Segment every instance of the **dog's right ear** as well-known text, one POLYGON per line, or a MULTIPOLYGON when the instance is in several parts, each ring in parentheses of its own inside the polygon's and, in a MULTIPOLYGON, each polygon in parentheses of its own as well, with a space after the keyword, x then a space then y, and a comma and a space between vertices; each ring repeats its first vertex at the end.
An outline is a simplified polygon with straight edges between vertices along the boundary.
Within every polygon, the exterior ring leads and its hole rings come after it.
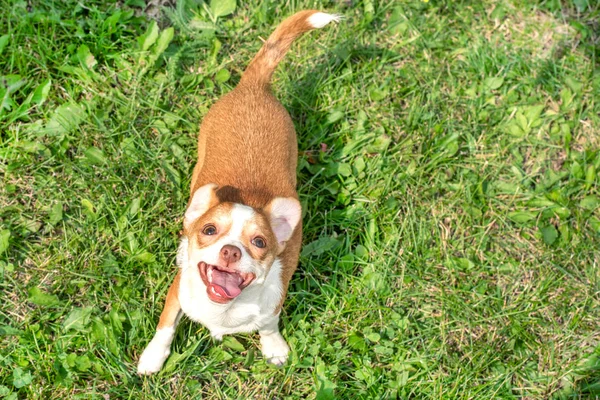
POLYGON ((212 183, 203 186, 197 189, 192 197, 184 216, 184 229, 187 230, 191 227, 192 223, 218 202, 216 194, 217 185, 212 183))

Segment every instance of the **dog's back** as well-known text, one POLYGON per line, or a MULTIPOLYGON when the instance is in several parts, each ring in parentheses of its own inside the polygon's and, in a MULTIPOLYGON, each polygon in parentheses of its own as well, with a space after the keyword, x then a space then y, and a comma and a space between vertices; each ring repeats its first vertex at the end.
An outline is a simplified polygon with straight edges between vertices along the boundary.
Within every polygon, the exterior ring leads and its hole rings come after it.
POLYGON ((293 124, 288 113, 271 92, 270 83, 273 72, 296 38, 310 30, 322 27, 338 17, 313 10, 306 10, 292 16, 281 23, 264 44, 245 71, 237 87, 214 105, 204 119, 200 130, 198 148, 199 157, 192 186, 192 193, 199 187, 207 183, 216 183, 222 188, 219 194, 223 201, 240 202, 260 209, 275 196, 296 197, 297 140, 293 124))

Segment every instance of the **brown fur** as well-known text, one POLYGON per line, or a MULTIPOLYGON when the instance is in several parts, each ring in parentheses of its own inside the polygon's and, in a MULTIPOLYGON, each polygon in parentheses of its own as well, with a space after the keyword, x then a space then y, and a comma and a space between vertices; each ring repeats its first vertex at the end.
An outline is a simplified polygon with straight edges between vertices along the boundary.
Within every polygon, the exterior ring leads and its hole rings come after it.
POLYGON ((180 315, 181 311, 180 303, 178 297, 181 272, 179 272, 176 276, 173 282, 168 291, 167 296, 163 310, 161 314, 157 329, 162 329, 166 327, 170 327, 175 325, 180 315))
POLYGON ((274 70, 285 55, 296 38, 302 34, 314 28, 307 21, 310 16, 318 12, 317 10, 306 10, 297 13, 282 22, 269 37, 247 68, 241 80, 240 85, 247 84, 269 85, 274 70))

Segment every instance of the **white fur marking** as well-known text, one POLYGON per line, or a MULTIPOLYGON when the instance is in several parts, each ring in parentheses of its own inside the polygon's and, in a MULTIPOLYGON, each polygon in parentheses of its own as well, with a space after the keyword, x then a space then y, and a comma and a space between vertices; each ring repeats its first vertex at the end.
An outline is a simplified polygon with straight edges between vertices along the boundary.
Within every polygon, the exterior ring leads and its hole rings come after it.
POLYGON ((231 227, 226 237, 232 238, 239 241, 242 235, 242 231, 246 223, 255 216, 255 211, 250 207, 244 205, 238 204, 234 204, 230 215, 233 222, 231 227))
POLYGON ((278 330, 278 319, 276 320, 272 320, 261 329, 259 330, 262 353, 269 363, 279 366, 283 365, 287 361, 290 348, 278 330))
POLYGON ((260 335, 261 348, 263 355, 267 359, 269 363, 279 366, 283 365, 287 361, 289 352, 289 347, 285 340, 278 331, 271 335, 260 335))
POLYGON ((179 299, 184 313, 193 320, 201 323, 209 329, 213 337, 219 338, 226 334, 259 330, 263 331, 267 330, 267 334, 271 334, 277 326, 279 315, 274 315, 274 311, 281 300, 283 289, 281 279, 282 266, 280 260, 276 259, 272 265, 268 274, 260 283, 254 282, 246 288, 242 292, 237 298, 226 304, 218 304, 210 301, 206 294, 206 288, 202 282, 197 269, 183 265, 180 286, 179 299))
POLYGON ((176 258, 176 265, 180 268, 182 268, 187 265, 188 261, 188 239, 185 235, 181 239, 180 245, 179 245, 176 258))
POLYGON ((329 14, 321 12, 317 12, 309 17, 307 21, 312 27, 317 28, 322 28, 328 24, 333 21, 338 22, 341 20, 342 16, 334 14, 329 14))
POLYGON ((158 329, 153 339, 148 345, 140 357, 138 365, 138 374, 149 375, 159 371, 170 353, 170 346, 174 336, 175 331, 174 327, 166 327, 168 328, 158 329))

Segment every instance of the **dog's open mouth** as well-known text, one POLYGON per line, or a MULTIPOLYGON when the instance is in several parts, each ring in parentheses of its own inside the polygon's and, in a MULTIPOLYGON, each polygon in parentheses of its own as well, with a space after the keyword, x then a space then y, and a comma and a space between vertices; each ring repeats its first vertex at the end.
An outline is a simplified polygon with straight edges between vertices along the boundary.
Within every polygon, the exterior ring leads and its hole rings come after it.
POLYGON ((210 300, 220 303, 225 303, 238 296, 242 291, 246 287, 255 279, 255 275, 251 273, 242 273, 229 268, 208 264, 201 261, 198 265, 201 277, 207 288, 207 293, 210 300))

